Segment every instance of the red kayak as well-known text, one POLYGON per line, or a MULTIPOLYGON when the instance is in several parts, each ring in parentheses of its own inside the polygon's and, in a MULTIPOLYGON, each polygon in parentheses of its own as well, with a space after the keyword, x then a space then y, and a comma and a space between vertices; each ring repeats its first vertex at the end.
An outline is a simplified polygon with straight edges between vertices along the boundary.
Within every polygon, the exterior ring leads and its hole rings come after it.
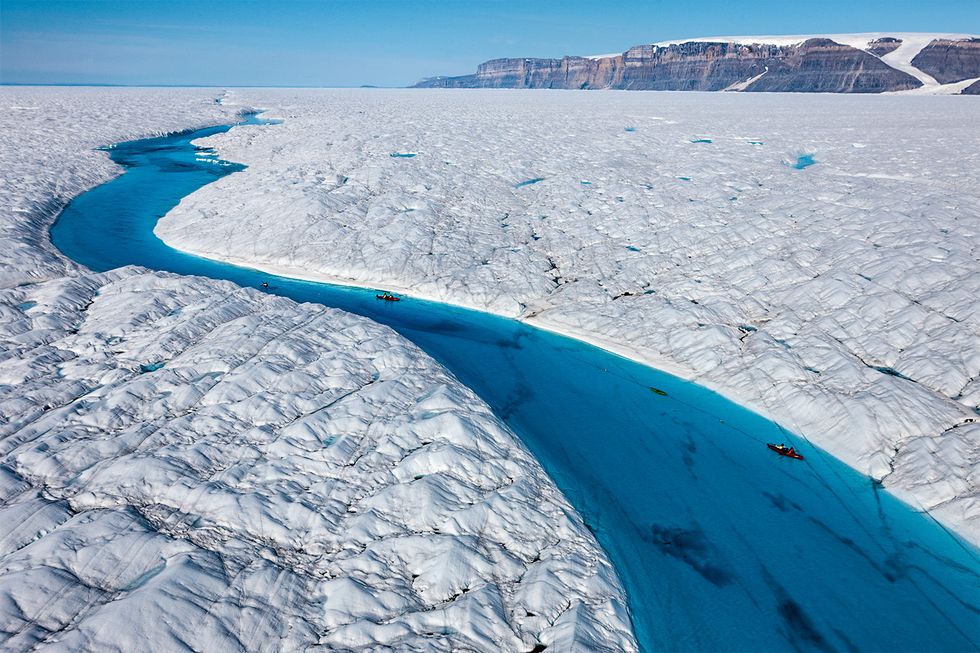
POLYGON ((766 443, 768 448, 783 456, 784 456, 799 460, 803 460, 804 456, 795 451, 795 448, 791 447, 788 448, 782 444, 778 445, 770 443, 766 443))
POLYGON ((400 301, 400 298, 389 293, 385 293, 382 295, 376 295, 376 299, 387 301, 400 301))

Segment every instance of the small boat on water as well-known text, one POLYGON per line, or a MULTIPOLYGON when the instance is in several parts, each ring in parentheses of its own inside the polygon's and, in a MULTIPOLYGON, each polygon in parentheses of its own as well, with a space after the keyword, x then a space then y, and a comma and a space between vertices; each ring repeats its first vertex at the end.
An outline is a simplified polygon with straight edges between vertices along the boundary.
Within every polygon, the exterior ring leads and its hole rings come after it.
POLYGON ((384 292, 384 293, 380 295, 376 295, 376 299, 386 301, 400 301, 400 298, 388 292, 384 292))
POLYGON ((787 447, 783 444, 778 445, 771 443, 767 443, 768 448, 783 456, 789 457, 794 459, 803 460, 804 456, 800 454, 792 447, 787 447))

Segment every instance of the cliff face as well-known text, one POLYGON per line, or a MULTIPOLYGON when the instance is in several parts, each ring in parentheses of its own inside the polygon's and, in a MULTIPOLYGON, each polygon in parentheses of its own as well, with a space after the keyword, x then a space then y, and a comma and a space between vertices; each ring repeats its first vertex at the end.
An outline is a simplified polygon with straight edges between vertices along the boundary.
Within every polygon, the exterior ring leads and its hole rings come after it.
POLYGON ((903 40, 892 37, 882 37, 870 43, 867 49, 868 52, 878 57, 881 57, 897 49, 901 44, 903 40))
POLYGON ((848 92, 874 92, 914 88, 922 84, 910 76, 886 65, 873 55, 826 39, 811 39, 797 46, 753 45, 696 42, 674 45, 668 47, 642 46, 632 49, 624 55, 623 75, 607 87, 629 89, 716 91, 731 88, 749 91, 848 92))
POLYGON ((941 83, 950 83, 980 77, 980 39, 975 39, 953 41, 945 39, 936 39, 920 51, 912 60, 912 65, 932 76, 941 83))
MULTIPOLYGON (((695 41, 665 45, 644 45, 633 47, 621 55, 598 58, 566 57, 559 59, 495 59, 480 65, 474 75, 424 79, 416 87, 469 88, 509 88, 675 90, 716 91, 720 90, 863 93, 907 90, 922 86, 922 82, 911 75, 887 64, 880 58, 897 50, 903 44, 901 39, 885 37, 869 42, 867 51, 826 38, 813 38, 791 45, 725 42, 695 41)), ((964 41, 934 41, 916 56, 929 66, 924 70, 941 82, 967 80, 980 64, 980 39, 964 41)))
POLYGON ((839 93, 876 93, 886 91, 906 90, 922 86, 921 82, 908 74, 890 67, 875 56, 861 50, 826 39, 812 39, 795 48, 788 48, 782 57, 775 58, 770 64, 770 71, 746 89, 756 91, 830 92, 839 93))
POLYGON ((699 90, 708 91, 721 90, 735 84, 757 76, 765 71, 767 62, 775 56, 779 56, 779 48, 773 46, 767 47, 745 46, 737 44, 696 42, 674 45, 665 48, 654 46, 638 46, 630 49, 623 56, 623 63, 620 77, 609 87, 614 88, 651 90, 699 90))
POLYGON ((502 59, 492 60, 480 65, 475 75, 458 78, 445 78, 449 80, 464 80, 465 83, 457 84, 453 83, 449 87, 534 88, 587 88, 593 85, 591 81, 596 77, 597 61, 579 57, 565 57, 561 59, 502 59))

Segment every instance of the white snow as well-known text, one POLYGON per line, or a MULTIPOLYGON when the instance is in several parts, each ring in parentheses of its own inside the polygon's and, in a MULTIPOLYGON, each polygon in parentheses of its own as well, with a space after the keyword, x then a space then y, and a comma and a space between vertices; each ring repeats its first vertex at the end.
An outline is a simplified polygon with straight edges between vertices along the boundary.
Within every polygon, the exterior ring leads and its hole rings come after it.
POLYGON ((187 198, 158 225, 157 233, 175 248, 291 275, 388 288, 515 317, 578 337, 696 380, 775 419, 944 521, 975 542, 980 542, 979 443, 974 429, 980 373, 980 138, 975 129, 980 107, 972 98, 478 91, 254 90, 242 97, 286 122, 260 131, 241 129, 208 140, 225 158, 249 164, 247 171, 220 180, 187 198), (818 163, 801 171, 791 167, 801 154, 812 154, 818 163), (389 152, 418 151, 416 158, 394 159, 389 152), (698 134, 711 134, 713 143, 690 143, 698 134), (544 181, 517 188, 514 184, 538 177, 544 181))
POLYGON ((939 86, 939 81, 912 65, 912 59, 925 47, 938 37, 928 34, 906 34, 901 37, 902 41, 898 48, 880 57, 881 60, 890 66, 908 74, 920 80, 924 87, 939 86))
POLYGON ((300 304, 219 282, 126 268, 103 274, 85 273, 53 252, 44 232, 56 211, 69 197, 119 172, 96 145, 229 119, 241 103, 208 90, 4 88, 0 93, 6 107, 31 105, 38 109, 3 112, 3 221, 0 289, 0 645, 6 650, 124 651, 139 650, 438 650, 523 651, 545 643, 550 650, 636 651, 622 588, 607 559, 582 521, 518 440, 475 395, 404 338, 368 320, 311 304, 300 304))
MULTIPOLYGON (((945 38, 957 40, 976 37, 963 34, 942 33, 868 32, 866 33, 785 35, 770 35, 712 36, 672 39, 651 43, 652 46, 663 48, 688 43, 730 43, 787 46, 794 46, 815 38, 824 38, 862 50, 867 50, 871 42, 886 37, 900 38, 918 43, 926 38, 925 42, 918 46, 916 53, 930 41, 937 38, 945 38)), ((620 56, 622 52, 602 55, 591 55, 586 58, 596 59, 620 56)))
MULTIPOLYGON (((677 39, 657 42, 652 44, 659 47, 694 42, 738 43, 747 44, 768 44, 782 46, 797 45, 814 38, 824 38, 865 51, 873 41, 889 37, 900 39, 905 43, 913 44, 909 48, 914 48, 916 53, 934 39, 962 40, 978 37, 974 35, 958 33, 890 32, 866 32, 861 33, 812 34, 794 35, 715 36, 677 39)), ((914 57, 914 53, 909 59, 914 57)))
POLYGON ((901 91, 887 92, 883 94, 920 95, 955 95, 959 94, 965 89, 980 80, 980 78, 972 78, 957 82, 953 82, 946 84, 940 84, 937 82, 930 84, 925 84, 918 88, 901 91))
POLYGON ((755 82, 762 78, 769 70, 767 65, 763 71, 763 72, 739 82, 734 83, 722 90, 726 91, 743 91, 755 82))

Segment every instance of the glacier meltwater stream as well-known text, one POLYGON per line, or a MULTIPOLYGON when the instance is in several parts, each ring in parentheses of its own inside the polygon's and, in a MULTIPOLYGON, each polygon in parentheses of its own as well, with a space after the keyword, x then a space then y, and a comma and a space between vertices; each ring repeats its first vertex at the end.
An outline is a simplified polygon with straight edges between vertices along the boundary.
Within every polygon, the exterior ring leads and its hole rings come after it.
POLYGON ((374 291, 287 279, 179 253, 153 236, 154 223, 191 191, 243 167, 205 156, 191 141, 229 128, 217 127, 188 133, 121 143, 110 150, 111 158, 127 168, 125 174, 74 199, 51 229, 52 241, 67 256, 97 271, 133 264, 159 270, 224 279, 291 298, 344 309, 388 325, 416 343, 477 392, 521 438, 584 518, 610 557, 626 587, 636 634, 644 651, 820 650, 825 651, 967 651, 980 649, 980 553, 820 449, 704 388, 582 343, 503 318, 411 298, 398 303, 376 301, 374 291), (765 447, 766 440, 793 444, 807 455, 804 462, 776 456, 765 447))

